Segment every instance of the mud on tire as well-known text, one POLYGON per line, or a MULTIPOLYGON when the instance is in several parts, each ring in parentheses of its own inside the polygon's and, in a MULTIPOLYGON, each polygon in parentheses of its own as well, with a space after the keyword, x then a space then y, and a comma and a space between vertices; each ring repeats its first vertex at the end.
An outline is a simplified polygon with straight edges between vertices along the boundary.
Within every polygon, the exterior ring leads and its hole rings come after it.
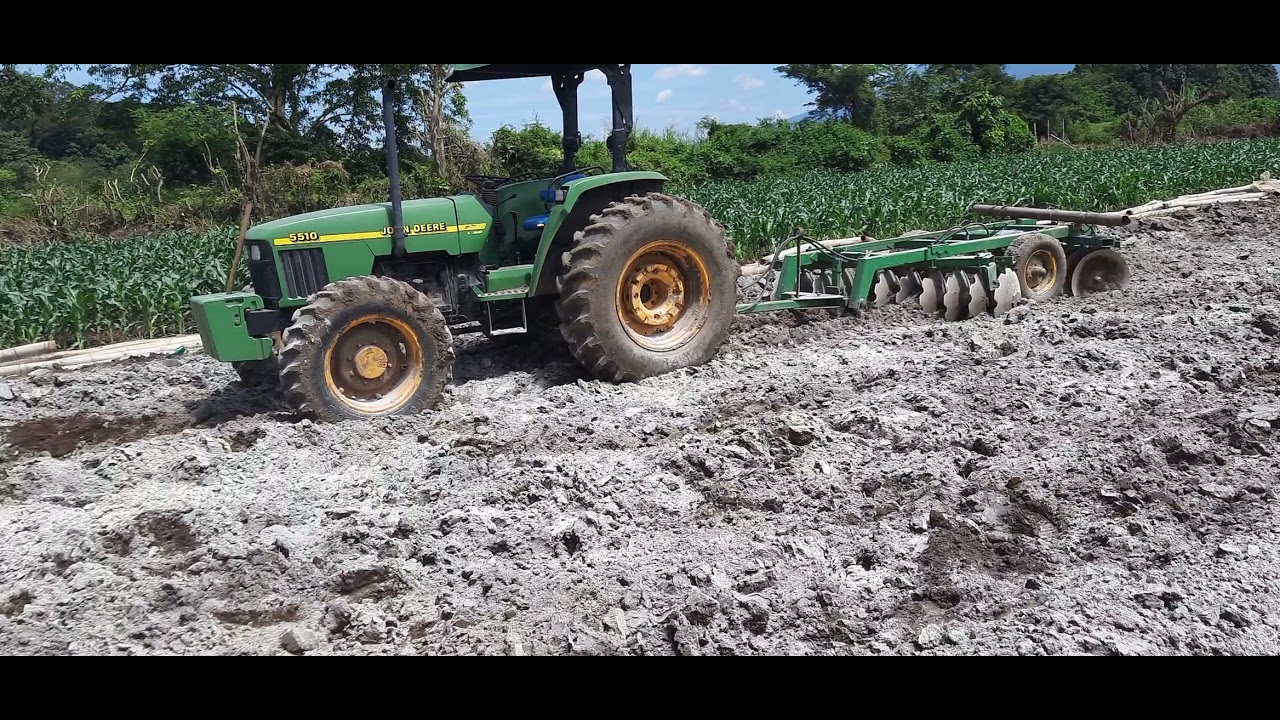
POLYGON ((293 323, 284 331, 280 362, 280 385, 286 401, 298 412, 326 421, 406 414, 437 407, 451 374, 454 355, 450 334, 442 315, 429 298, 405 282, 383 277, 366 276, 345 279, 326 286, 296 313, 293 323))
POLYGON ((1040 233, 1027 233, 1018 237, 1005 252, 1013 260, 1013 268, 1017 274, 1024 298, 1035 301, 1043 301, 1062 294, 1067 277, 1068 262, 1064 249, 1056 238, 1040 233))
POLYGON ((597 378, 613 382, 635 381, 683 367, 702 364, 711 359, 727 335, 736 310, 737 282, 741 271, 724 228, 701 207, 690 201, 657 192, 613 202, 575 234, 573 247, 563 255, 557 308, 561 321, 561 333, 578 362, 597 378))

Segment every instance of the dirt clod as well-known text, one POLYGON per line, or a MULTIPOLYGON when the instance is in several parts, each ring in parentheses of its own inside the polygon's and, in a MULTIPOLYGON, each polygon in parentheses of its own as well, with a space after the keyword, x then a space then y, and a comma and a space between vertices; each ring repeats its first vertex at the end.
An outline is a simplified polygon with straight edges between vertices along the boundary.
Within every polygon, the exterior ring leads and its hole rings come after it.
POLYGON ((948 323, 901 304, 834 318, 823 311, 740 317, 714 361, 631 385, 589 380, 562 348, 519 337, 458 339, 456 372, 441 409, 419 415, 339 424, 299 422, 269 390, 241 387, 234 369, 199 355, 5 379, 0 416, 0 652, 11 654, 571 654, 592 655, 915 654, 1276 655, 1280 592, 1276 457, 1280 440, 1280 205, 1255 205, 1175 216, 1122 231, 1133 280, 1127 291, 1020 304, 1007 316, 948 323))

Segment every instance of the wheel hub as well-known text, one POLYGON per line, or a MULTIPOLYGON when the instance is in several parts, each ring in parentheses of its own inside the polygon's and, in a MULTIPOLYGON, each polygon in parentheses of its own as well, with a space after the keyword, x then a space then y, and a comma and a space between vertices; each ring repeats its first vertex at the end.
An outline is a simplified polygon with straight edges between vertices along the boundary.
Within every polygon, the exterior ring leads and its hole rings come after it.
POLYGON ((660 240, 648 244, 636 251, 623 267, 617 281, 617 314, 624 330, 635 343, 648 350, 663 352, 679 348, 697 335, 705 322, 710 308, 710 276, 704 261, 687 246, 675 240, 660 240))
POLYGON ((356 320, 341 331, 329 351, 326 364, 327 380, 334 394, 361 412, 377 413, 399 405, 411 397, 422 383, 422 349, 415 335, 408 325, 388 316, 372 315, 356 320))
POLYGON ((630 274, 625 292, 630 299, 630 312, 645 328, 636 328, 642 331, 654 332, 670 328, 676 322, 684 308, 684 281, 679 269, 665 263, 658 262, 641 266, 630 274))
POLYGON ((1024 279, 1030 289, 1036 290, 1045 285, 1052 285, 1057 273, 1056 261, 1052 254, 1044 250, 1039 250, 1031 255, 1026 262, 1024 270, 1024 279))
POLYGON ((389 364, 387 354, 384 350, 376 345, 368 345, 361 348, 356 354, 354 361, 356 372, 365 379, 374 379, 380 377, 385 373, 389 364))

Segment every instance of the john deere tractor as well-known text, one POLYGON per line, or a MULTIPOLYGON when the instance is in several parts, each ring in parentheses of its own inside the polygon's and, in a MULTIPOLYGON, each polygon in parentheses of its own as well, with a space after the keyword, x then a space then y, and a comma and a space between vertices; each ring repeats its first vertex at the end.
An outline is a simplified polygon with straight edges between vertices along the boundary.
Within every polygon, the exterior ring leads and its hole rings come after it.
POLYGON ((390 202, 331 209, 280 219, 250 228, 243 243, 253 287, 245 291, 197 296, 190 301, 206 353, 236 366, 245 381, 276 380, 293 409, 328 420, 404 414, 438 406, 451 373, 453 334, 477 331, 492 336, 555 327, 573 355, 595 377, 612 382, 632 381, 708 361, 724 340, 734 314, 740 270, 724 228, 696 203, 664 193, 663 174, 629 170, 625 150, 633 125, 631 65, 453 65, 451 81, 549 77, 563 113, 563 164, 556 176, 468 176, 473 192, 447 197, 401 200, 390 83, 383 90, 390 202), (602 70, 612 90, 611 168, 579 167, 574 159, 580 146, 577 92, 588 70, 602 70))

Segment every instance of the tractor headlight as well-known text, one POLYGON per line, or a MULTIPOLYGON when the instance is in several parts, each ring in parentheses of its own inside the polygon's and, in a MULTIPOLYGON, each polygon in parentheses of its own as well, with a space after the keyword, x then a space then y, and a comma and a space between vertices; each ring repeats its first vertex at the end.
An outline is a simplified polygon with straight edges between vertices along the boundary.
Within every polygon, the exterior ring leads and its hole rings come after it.
POLYGON ((258 244, 254 244, 250 246, 250 260, 256 262, 261 261, 262 257, 261 248, 258 244))
POLYGON ((555 195, 555 203, 564 203, 567 196, 568 188, 567 186, 560 188, 556 190, 555 195))

